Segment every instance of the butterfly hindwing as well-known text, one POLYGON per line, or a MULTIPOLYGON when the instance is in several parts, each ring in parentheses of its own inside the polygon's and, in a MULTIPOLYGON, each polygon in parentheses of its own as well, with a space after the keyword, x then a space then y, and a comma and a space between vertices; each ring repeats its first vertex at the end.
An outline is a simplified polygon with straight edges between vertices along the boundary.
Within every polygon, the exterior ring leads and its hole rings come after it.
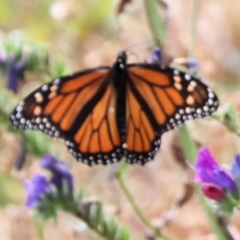
POLYGON ((152 160, 158 150, 159 150, 161 141, 161 136, 155 132, 155 130, 145 110, 134 94, 129 84, 127 88, 126 96, 127 104, 127 119, 126 124, 127 122, 126 129, 127 134, 126 137, 126 150, 125 148, 126 156, 126 161, 129 163, 136 163, 142 165, 148 161, 152 160))
POLYGON ((119 132, 117 128, 116 109, 116 94, 112 84, 109 84, 103 95, 94 107, 87 117, 83 123, 78 129, 74 129, 74 134, 70 137, 66 143, 69 149, 69 151, 76 159, 85 163, 89 165, 102 164, 106 165, 110 163, 117 162, 121 159, 123 155, 123 151, 120 137, 119 132))

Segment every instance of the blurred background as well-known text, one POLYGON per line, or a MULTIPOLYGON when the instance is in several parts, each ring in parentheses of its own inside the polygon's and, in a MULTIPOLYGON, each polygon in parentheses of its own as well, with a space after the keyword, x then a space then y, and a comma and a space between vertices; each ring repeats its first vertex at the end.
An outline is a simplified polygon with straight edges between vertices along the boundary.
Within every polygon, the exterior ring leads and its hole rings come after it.
MULTIPOLYGON (((136 55, 130 57, 130 61, 146 61, 154 44, 147 19, 143 1, 133 0, 128 2, 122 12, 118 13, 119 1, 109 0, 21 0, 0 0, 0 60, 5 57, 6 39, 16 36, 26 39, 29 43, 24 51, 30 51, 33 43, 46 52, 46 63, 50 70, 39 74, 35 72, 26 72, 15 93, 6 88, 7 82, 7 73, 0 76, 0 108, 5 113, 9 113, 18 102, 32 90, 44 82, 49 81, 59 72, 66 74, 92 67, 113 64, 118 53, 132 45, 131 50, 136 55)), ((41 171, 37 161, 43 152, 49 150, 56 154, 68 164, 74 176, 77 188, 84 188, 88 195, 96 197, 103 202, 106 215, 116 217, 120 223, 128 228, 135 239, 143 239, 148 233, 125 198, 113 176, 114 167, 97 166, 92 168, 77 162, 66 150, 62 141, 50 139, 39 132, 35 134, 39 142, 38 149, 28 151, 26 162, 20 171, 16 166, 16 161, 25 156, 26 150, 18 135, 19 131, 11 131, 8 123, 0 117, 0 239, 12 240, 40 239, 36 222, 24 205, 25 195, 22 181, 41 171)), ((195 39, 194 57, 199 61, 199 73, 204 80, 218 94, 222 106, 230 102, 240 111, 240 23, 239 19, 240 3, 236 1, 219 0, 199 1, 196 14, 196 32, 193 37, 191 30, 193 7, 193 0, 159 0, 159 16, 164 23, 166 33, 165 38, 164 52, 169 58, 188 57, 192 39, 195 39)), ((185 184, 193 178, 180 156, 179 143, 177 139, 178 129, 164 134, 161 149, 155 160, 144 166, 130 166, 124 176, 130 190, 144 213, 157 225, 161 225, 165 215, 177 199, 182 196, 185 184)), ((192 136, 199 146, 208 146, 219 161, 227 165, 240 150, 239 138, 228 130, 221 124, 213 120, 198 120, 188 124, 192 136)), ((178 214, 161 230, 173 239, 196 240, 216 239, 212 233, 207 219, 197 197, 193 196, 180 208, 178 214)), ((48 220, 44 227, 45 239, 94 240, 100 238, 87 229, 81 222, 64 213, 60 213, 58 221, 48 220)), ((230 229, 236 238, 240 239, 240 214, 236 212, 230 224, 230 229)))

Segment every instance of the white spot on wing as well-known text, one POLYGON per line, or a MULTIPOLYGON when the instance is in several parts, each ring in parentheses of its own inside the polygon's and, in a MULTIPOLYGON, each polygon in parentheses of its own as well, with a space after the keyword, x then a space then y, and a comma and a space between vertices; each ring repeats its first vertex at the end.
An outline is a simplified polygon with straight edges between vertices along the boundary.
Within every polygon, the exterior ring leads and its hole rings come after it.
POLYGON ((47 91, 48 89, 48 84, 47 86, 46 84, 42 86, 42 91, 47 91))
POLYGON ((186 80, 190 80, 191 78, 192 77, 188 74, 185 74, 185 78, 186 80))
POLYGON ((56 85, 60 83, 60 79, 58 78, 54 80, 53 83, 53 84, 57 84, 56 85))

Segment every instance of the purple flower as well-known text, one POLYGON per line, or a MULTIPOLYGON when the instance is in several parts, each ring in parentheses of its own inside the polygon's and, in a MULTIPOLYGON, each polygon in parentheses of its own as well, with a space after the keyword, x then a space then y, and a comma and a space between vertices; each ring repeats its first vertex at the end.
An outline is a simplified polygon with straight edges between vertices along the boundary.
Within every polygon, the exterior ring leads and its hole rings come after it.
POLYGON ((63 162, 58 161, 53 155, 49 154, 42 158, 40 162, 42 167, 50 171, 52 176, 46 178, 40 175, 36 175, 30 180, 26 180, 24 183, 27 195, 26 205, 30 208, 34 208, 39 214, 45 218, 56 217, 58 207, 59 208, 64 209, 68 211, 74 211, 77 207, 74 197, 73 186, 73 178, 63 162))
POLYGON ((26 180, 25 179, 24 184, 27 194, 26 206, 33 208, 33 207, 37 207, 41 202, 41 201, 47 193, 49 193, 51 190, 50 182, 43 176, 39 175, 35 175, 31 180, 26 180))
POLYGON ((64 163, 60 161, 57 160, 53 155, 49 154, 47 155, 45 155, 40 161, 41 167, 49 170, 52 174, 51 183, 55 185, 56 186, 58 190, 63 190, 63 187, 65 181, 69 190, 72 191, 73 187, 73 178, 71 174, 64 163))
POLYGON ((5 62, 5 59, 2 54, 1 56, 0 54, 0 66, 1 68, 3 64, 4 66, 5 62))
POLYGON ((198 63, 196 59, 194 58, 190 58, 187 63, 187 67, 192 69, 196 69, 197 71, 198 67, 198 63))
POLYGON ((19 80, 24 80, 24 73, 26 66, 26 60, 24 59, 20 59, 22 60, 17 61, 15 57, 11 57, 8 62, 7 69, 7 88, 12 91, 16 93, 17 91, 18 84, 19 80))
POLYGON ((195 76, 196 75, 197 75, 199 70, 199 66, 197 60, 194 58, 190 58, 187 62, 187 68, 189 68, 195 76))
POLYGON ((236 155, 231 165, 231 168, 227 171, 220 166, 217 162, 212 156, 207 148, 204 148, 198 151, 198 158, 196 162, 195 169, 196 176, 195 181, 203 184, 202 189, 205 196, 217 202, 215 203, 213 209, 217 215, 221 216, 226 214, 228 215, 232 213, 235 207, 239 208, 240 190, 240 155, 236 155))
POLYGON ((236 155, 231 165, 230 170, 230 171, 233 176, 235 180, 240 181, 240 155, 238 155, 240 154, 236 155))
POLYGON ((233 179, 232 178, 216 161, 212 156, 207 148, 204 148, 199 151, 198 155, 199 155, 197 160, 196 163, 195 169, 196 175, 195 181, 198 182, 203 183, 207 183, 215 186, 225 191, 229 191, 229 190, 233 193, 237 193, 237 186, 233 179))
POLYGON ((152 50, 149 61, 150 64, 161 65, 162 63, 162 53, 160 48, 158 47, 156 47, 152 50))

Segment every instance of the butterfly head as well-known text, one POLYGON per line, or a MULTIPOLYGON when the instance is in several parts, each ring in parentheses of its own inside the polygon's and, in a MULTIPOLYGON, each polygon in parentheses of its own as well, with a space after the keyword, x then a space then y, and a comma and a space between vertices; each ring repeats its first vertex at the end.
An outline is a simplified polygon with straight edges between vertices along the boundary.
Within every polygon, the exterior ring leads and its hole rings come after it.
POLYGON ((123 52, 120 52, 117 58, 116 64, 122 69, 124 69, 126 65, 127 59, 127 55, 125 51, 121 51, 123 52))

